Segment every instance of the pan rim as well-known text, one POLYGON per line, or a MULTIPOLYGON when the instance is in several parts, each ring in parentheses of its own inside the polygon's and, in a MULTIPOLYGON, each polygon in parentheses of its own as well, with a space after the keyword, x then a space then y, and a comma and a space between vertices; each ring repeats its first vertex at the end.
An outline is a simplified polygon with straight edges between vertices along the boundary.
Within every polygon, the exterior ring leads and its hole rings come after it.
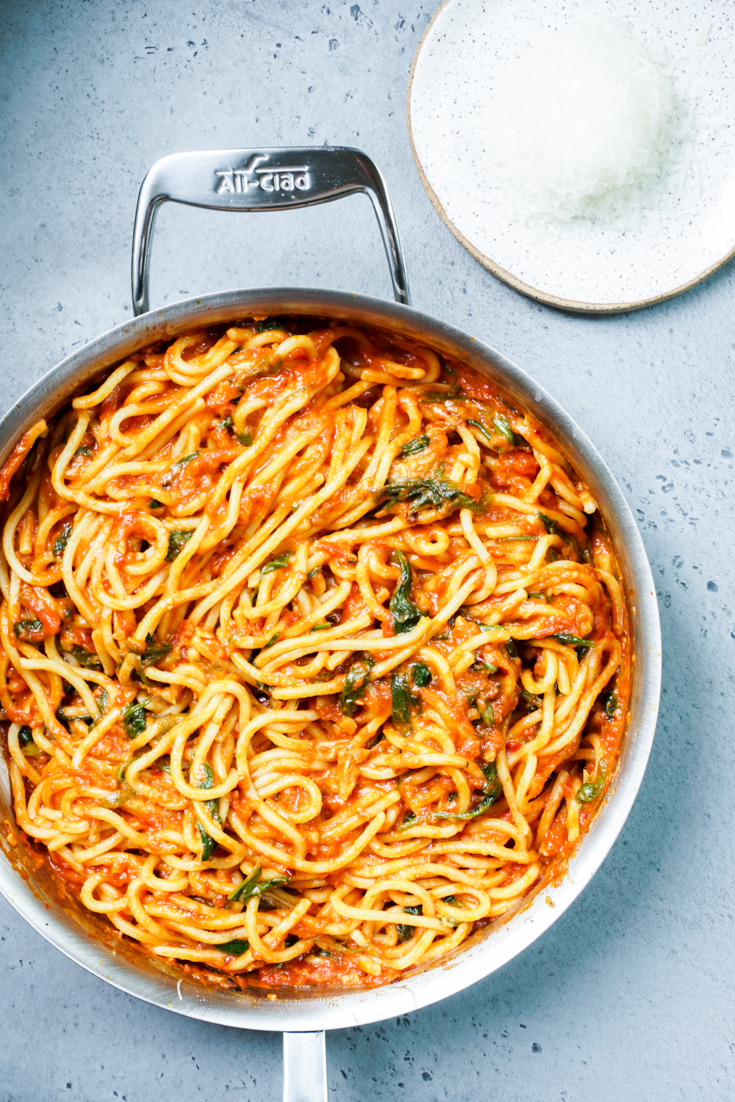
MULTIPOLYGON (((428 1006, 460 991, 493 973, 529 946, 561 916, 591 880, 617 839, 640 788, 654 737, 661 681, 661 639, 655 588, 643 541, 624 495, 597 449, 557 400, 521 368, 487 344, 415 308, 349 292, 285 287, 229 290, 181 300, 118 325, 70 354, 28 389, 0 421, 0 464, 22 432, 64 400, 75 386, 138 347, 206 322, 232 321, 249 313, 349 314, 354 320, 417 337, 485 371, 550 427, 601 505, 600 511, 610 530, 633 612, 634 668, 631 713, 611 796, 604 803, 571 859, 561 882, 538 895, 527 907, 448 959, 387 986, 322 993, 279 993, 276 1000, 267 1000, 259 993, 212 990, 194 982, 144 970, 95 940, 41 892, 37 894, 5 858, 0 861, 0 891, 25 920, 69 958, 118 989, 167 1010, 218 1024, 272 1031, 310 1031, 370 1024, 428 1006)), ((7 775, 4 766, 0 769, 0 804, 8 801, 7 775)))

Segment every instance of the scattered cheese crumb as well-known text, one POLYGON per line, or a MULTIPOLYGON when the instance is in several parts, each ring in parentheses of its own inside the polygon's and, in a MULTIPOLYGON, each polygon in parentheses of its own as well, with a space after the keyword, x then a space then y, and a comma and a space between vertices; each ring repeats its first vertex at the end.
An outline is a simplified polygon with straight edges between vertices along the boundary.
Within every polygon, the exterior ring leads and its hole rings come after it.
POLYGON ((705 45, 709 37, 712 25, 712 20, 710 19, 704 23, 697 36, 696 43, 699 47, 705 45))

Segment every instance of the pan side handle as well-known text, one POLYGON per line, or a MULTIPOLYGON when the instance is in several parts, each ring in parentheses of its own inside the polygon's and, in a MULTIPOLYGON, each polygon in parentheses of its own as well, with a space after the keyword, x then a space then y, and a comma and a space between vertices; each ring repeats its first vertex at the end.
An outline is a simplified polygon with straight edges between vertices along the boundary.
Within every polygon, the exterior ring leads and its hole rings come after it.
POLYGON ((283 1037, 283 1102, 327 1102, 327 1076, 325 1032, 284 1032, 283 1037))
POLYGON ((362 151, 347 147, 300 147, 275 149, 235 149, 180 153, 167 156, 157 161, 148 172, 139 193, 134 226, 132 258, 132 285, 133 307, 136 316, 148 311, 150 251, 156 212, 164 201, 222 210, 245 211, 278 210, 328 202, 356 192, 366 193, 373 205, 387 255, 395 300, 405 304, 409 302, 406 272, 393 207, 384 177, 372 160, 362 151))

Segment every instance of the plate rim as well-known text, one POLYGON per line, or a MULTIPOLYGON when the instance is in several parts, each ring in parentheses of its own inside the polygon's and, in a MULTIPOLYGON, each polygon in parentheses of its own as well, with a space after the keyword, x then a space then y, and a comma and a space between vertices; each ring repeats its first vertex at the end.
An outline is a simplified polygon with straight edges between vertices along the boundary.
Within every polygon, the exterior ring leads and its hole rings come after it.
POLYGON ((422 35, 413 57, 409 75, 406 99, 406 112, 408 135, 414 162, 422 184, 433 206, 446 226, 469 253, 486 269, 503 282, 530 299, 572 313, 590 315, 606 315, 633 312, 661 303, 686 292, 705 280, 735 257, 735 245, 722 257, 684 283, 672 289, 647 298, 628 302, 604 303, 593 303, 570 299, 543 291, 525 282, 484 254, 462 233, 449 217, 426 175, 414 141, 411 113, 411 102, 415 73, 421 52, 434 25, 445 9, 456 0, 442 0, 422 35))

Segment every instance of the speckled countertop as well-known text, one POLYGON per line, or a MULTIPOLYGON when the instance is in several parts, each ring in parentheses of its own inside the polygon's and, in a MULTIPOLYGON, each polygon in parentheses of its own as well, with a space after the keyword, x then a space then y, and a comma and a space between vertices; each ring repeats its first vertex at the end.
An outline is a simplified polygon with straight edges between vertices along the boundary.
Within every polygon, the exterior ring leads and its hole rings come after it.
MULTIPOLYGON (((319 3, 315 0, 5 0, 0 41, 2 398, 7 406, 37 377, 77 346, 130 316, 129 245, 137 188, 148 167, 162 154, 186 149, 287 144, 350 144, 366 149, 388 176, 401 230, 415 305, 489 342, 527 369, 563 403, 603 453, 639 520, 659 591, 664 643, 664 690, 657 737, 642 791, 618 842, 590 886, 550 932, 497 974, 439 1005, 396 1021, 329 1034, 330 1095, 345 1102, 530 1102, 723 1101, 735 1096, 735 998, 732 817, 735 804, 735 634, 733 473, 735 268, 731 264, 695 291, 651 310, 607 319, 566 316, 523 299, 476 264, 439 220, 419 182, 408 144, 404 107, 410 61, 434 5, 400 0, 319 3)), ((0 1102, 212 1102, 228 1098, 267 1102, 281 1097, 280 1036, 201 1024, 143 1004, 88 975, 47 944, 0 898, 0 1102)), ((298 284, 389 295, 387 268, 367 199, 355 197, 309 211, 241 217, 170 206, 160 218, 153 258, 153 304, 223 287, 298 284)))

